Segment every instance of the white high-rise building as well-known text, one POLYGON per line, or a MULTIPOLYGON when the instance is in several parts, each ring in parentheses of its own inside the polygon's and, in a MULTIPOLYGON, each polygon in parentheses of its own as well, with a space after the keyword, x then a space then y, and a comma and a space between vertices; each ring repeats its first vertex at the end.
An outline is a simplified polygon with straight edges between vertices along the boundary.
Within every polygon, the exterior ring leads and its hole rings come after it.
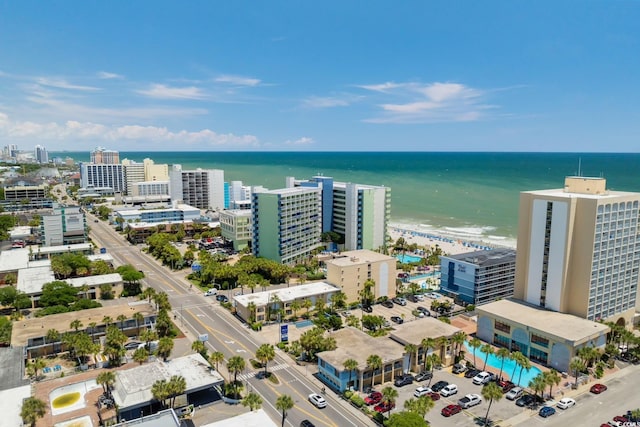
POLYGON ((225 207, 225 194, 224 171, 215 169, 207 170, 200 169, 192 170, 182 170, 181 165, 172 165, 169 174, 169 190, 172 201, 180 201, 186 204, 200 209, 223 210, 225 207))
POLYGON ((81 186, 84 188, 92 187, 99 188, 112 188, 114 192, 119 193, 126 191, 125 185, 123 165, 119 164, 106 164, 80 163, 81 186))

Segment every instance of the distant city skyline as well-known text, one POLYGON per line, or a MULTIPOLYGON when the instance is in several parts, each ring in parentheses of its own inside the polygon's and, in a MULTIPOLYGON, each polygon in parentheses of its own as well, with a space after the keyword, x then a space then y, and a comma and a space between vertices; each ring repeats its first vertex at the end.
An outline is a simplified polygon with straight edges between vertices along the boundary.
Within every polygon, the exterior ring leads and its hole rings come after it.
POLYGON ((640 84, 636 76, 640 65, 640 4, 634 1, 556 2, 493 1, 485 2, 416 1, 367 3, 331 1, 315 4, 279 0, 253 3, 221 2, 183 3, 172 1, 108 2, 61 4, 28 0, 0 5, 0 58, 0 146, 17 145, 24 151, 41 144, 49 151, 89 151, 98 145, 121 151, 460 151, 638 152, 640 84))

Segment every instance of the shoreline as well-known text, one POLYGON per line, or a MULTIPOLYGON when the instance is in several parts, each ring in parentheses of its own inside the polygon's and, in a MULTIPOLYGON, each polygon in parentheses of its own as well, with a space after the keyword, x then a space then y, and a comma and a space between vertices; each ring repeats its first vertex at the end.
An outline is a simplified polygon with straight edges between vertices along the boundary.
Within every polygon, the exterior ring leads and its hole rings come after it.
POLYGON ((498 236, 487 236, 481 235, 473 236, 478 238, 469 238, 470 236, 461 237, 455 233, 449 233, 445 230, 433 229, 435 228, 408 224, 390 223, 388 226, 388 234, 395 243, 401 236, 409 243, 414 243, 428 248, 438 245, 447 255, 452 255, 483 250, 488 250, 498 248, 506 248, 515 249, 516 242, 506 238, 502 238, 498 236))

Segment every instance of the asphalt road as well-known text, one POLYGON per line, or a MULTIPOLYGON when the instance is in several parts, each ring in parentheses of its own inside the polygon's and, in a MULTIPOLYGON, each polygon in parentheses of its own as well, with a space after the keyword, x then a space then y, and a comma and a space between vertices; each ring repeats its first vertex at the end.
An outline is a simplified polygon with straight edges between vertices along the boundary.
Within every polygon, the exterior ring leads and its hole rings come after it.
POLYGON ((339 427, 372 425, 372 421, 365 421, 353 413, 353 409, 329 391, 325 397, 328 402, 327 408, 318 409, 308 402, 308 394, 320 391, 321 384, 291 365, 291 359, 278 353, 275 360, 269 363, 268 369, 274 372, 279 380, 277 385, 268 380, 254 378, 255 371, 250 365, 249 358, 253 358, 256 350, 263 342, 249 332, 244 325, 223 308, 211 297, 206 297, 189 289, 189 284, 184 278, 184 272, 172 272, 141 251, 139 247, 130 244, 110 226, 102 221, 94 222, 95 216, 87 214, 91 229, 91 236, 98 247, 105 247, 118 264, 130 264, 146 274, 144 282, 159 291, 165 291, 168 295, 176 317, 176 323, 193 338, 197 337, 201 334, 208 334, 208 349, 224 352, 226 359, 237 354, 245 358, 248 369, 239 377, 245 381, 246 388, 259 394, 263 400, 263 408, 276 420, 281 420, 281 414, 275 407, 276 398, 282 394, 290 395, 294 399, 295 405, 286 418, 285 425, 297 427, 303 419, 309 419, 317 426, 330 426, 339 427))

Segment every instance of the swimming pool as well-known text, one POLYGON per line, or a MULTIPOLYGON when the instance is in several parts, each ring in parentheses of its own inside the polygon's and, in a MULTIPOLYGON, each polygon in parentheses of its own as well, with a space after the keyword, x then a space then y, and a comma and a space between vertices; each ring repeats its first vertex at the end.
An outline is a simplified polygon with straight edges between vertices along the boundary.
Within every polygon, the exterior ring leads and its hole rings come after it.
POLYGON ((59 387, 51 391, 49 397, 52 415, 57 415, 86 407, 85 394, 94 389, 102 387, 94 380, 90 380, 59 387))
POLYGON ((408 255, 410 254, 405 254, 403 255, 396 255, 396 259, 402 263, 405 264, 414 263, 419 262, 422 258, 418 256, 408 255))
POLYGON ((296 328, 301 328, 313 325, 315 323, 311 320, 304 320, 296 322, 295 323, 296 328))
MULTIPOLYGON (((505 358, 503 368, 503 377, 510 377, 515 373, 514 379, 510 379, 513 383, 518 383, 518 378, 520 378, 519 385, 524 387, 528 386, 529 382, 539 374, 541 373, 541 370, 536 367, 532 366, 530 370, 522 370, 521 378, 519 374, 520 370, 515 361, 505 358)), ((499 370, 502 364, 502 360, 493 354, 490 354, 487 361, 487 365, 499 370)), ((484 366, 484 362, 486 355, 477 348, 476 351, 476 361, 478 369, 484 366)), ((465 343, 465 349, 470 357, 473 358, 473 351, 466 341, 465 343)))

